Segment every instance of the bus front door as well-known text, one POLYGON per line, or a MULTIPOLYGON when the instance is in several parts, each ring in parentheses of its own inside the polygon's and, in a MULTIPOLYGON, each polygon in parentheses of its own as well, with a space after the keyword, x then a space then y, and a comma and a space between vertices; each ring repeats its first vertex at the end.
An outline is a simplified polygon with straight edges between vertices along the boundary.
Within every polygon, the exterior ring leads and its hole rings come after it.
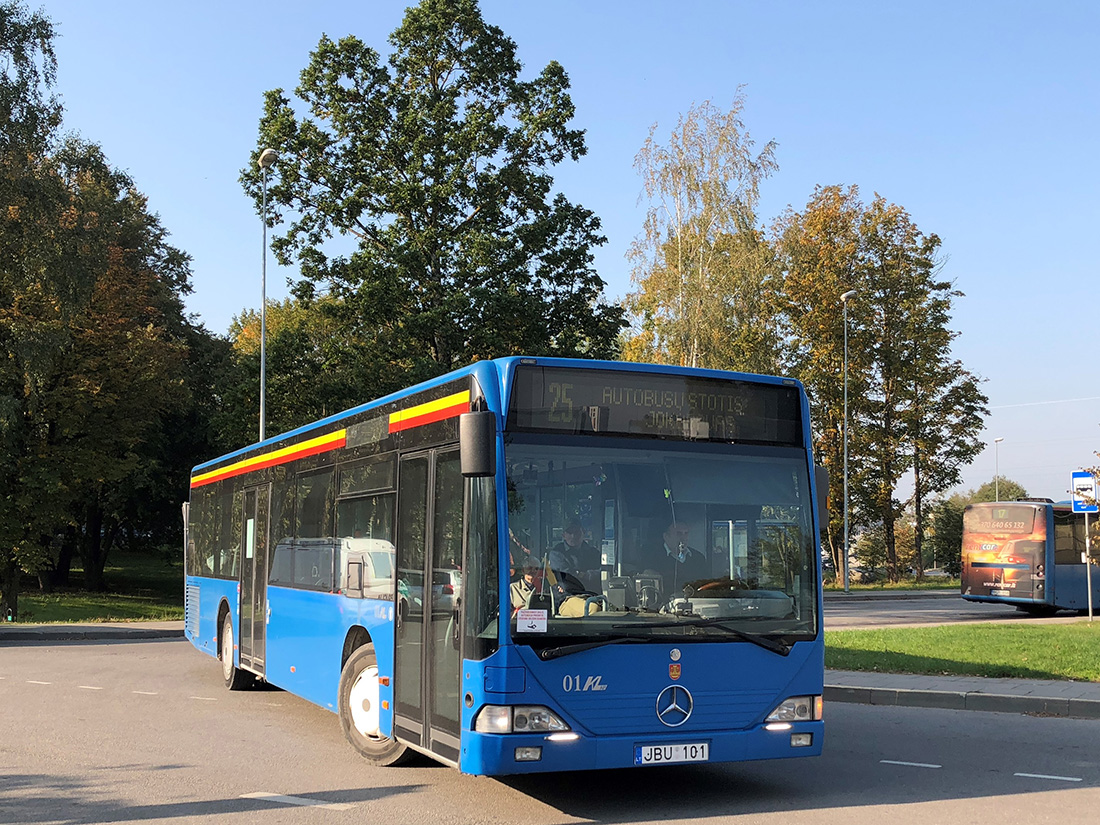
POLYGON ((240 631, 239 650, 241 666, 260 675, 264 675, 266 616, 266 587, 268 575, 268 530, 270 489, 267 484, 243 491, 242 553, 240 599, 240 631))
POLYGON ((398 632, 394 678, 395 702, 395 734, 398 739, 456 765, 459 760, 461 657, 458 649, 461 636, 457 628, 461 590, 460 575, 456 571, 462 556, 463 516, 463 483, 457 450, 435 450, 401 458, 398 489, 397 554, 398 578, 403 580, 411 602, 407 620, 398 632))

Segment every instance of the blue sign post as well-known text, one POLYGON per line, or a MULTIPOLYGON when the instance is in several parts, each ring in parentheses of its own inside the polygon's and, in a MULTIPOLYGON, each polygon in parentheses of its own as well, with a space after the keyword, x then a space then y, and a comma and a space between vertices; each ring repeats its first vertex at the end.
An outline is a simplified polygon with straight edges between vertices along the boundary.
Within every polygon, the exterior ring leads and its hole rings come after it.
POLYGON ((1081 471, 1072 473, 1071 481, 1072 501, 1072 509, 1074 513, 1083 513, 1085 520, 1085 542, 1086 548, 1084 556, 1088 594, 1088 601, 1089 621, 1093 621, 1093 610, 1091 576, 1091 557, 1089 527, 1089 514, 1098 512, 1100 508, 1097 504, 1095 479, 1091 473, 1081 471))

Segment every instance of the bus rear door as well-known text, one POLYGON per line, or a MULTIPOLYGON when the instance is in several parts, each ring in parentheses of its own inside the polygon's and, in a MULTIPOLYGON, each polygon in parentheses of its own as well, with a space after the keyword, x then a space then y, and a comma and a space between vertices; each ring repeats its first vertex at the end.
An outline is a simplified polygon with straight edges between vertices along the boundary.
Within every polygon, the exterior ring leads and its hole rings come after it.
POLYGON ((266 591, 268 572, 268 546, 270 486, 266 484, 243 490, 242 558, 240 588, 240 631, 239 650, 241 666, 262 676, 265 671, 266 591))

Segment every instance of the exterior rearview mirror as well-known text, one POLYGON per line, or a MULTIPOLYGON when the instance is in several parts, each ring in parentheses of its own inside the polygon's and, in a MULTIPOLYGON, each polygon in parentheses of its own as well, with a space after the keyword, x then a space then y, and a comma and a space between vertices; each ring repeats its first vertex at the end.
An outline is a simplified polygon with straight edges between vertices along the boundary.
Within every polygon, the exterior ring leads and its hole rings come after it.
POLYGON ((460 465, 463 477, 492 477, 496 471, 496 415, 490 411, 476 411, 462 414, 459 419, 460 465))

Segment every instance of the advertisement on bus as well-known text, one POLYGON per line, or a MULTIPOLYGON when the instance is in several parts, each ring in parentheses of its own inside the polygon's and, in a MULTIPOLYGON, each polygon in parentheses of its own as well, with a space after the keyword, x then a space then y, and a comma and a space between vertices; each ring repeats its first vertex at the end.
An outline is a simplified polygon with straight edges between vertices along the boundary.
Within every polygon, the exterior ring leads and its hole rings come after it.
POLYGON ((1017 503, 1010 504, 995 503, 968 506, 964 514, 961 583, 963 596, 985 596, 1038 601, 1044 601, 1047 527, 1043 509, 1032 505, 1017 503))

